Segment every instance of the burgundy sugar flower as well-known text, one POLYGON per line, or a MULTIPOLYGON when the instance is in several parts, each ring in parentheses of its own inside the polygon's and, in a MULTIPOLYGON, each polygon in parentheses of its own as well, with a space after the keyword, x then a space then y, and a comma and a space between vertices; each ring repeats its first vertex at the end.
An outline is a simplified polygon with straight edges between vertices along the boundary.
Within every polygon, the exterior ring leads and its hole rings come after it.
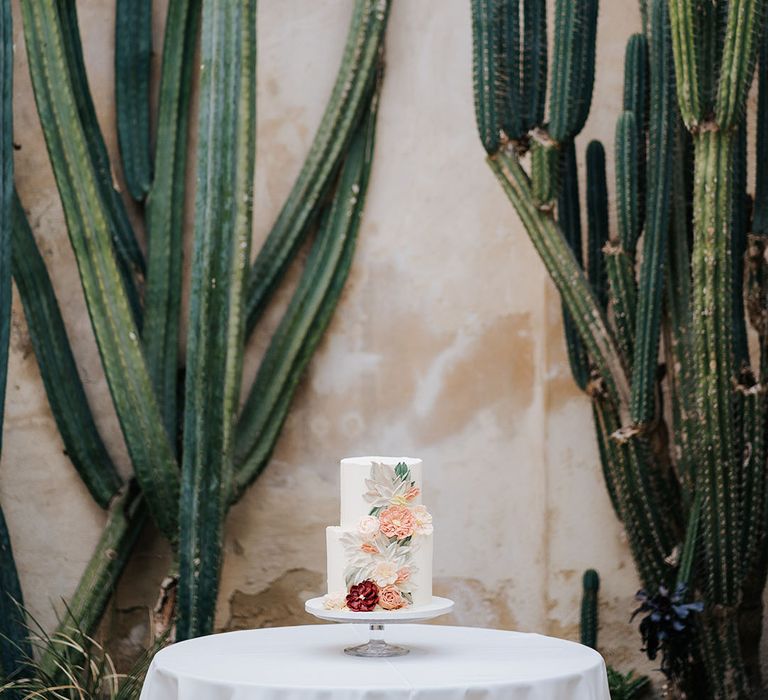
POLYGON ((346 598, 347 607, 352 611, 359 612, 372 612, 379 601, 379 588, 376 583, 370 580, 365 580, 351 587, 346 598))

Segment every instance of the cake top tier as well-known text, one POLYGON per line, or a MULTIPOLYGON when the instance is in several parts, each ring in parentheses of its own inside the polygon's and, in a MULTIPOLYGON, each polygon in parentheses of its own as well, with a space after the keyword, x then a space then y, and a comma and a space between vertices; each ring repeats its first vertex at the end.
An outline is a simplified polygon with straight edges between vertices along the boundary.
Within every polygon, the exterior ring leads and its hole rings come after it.
POLYGON ((392 498, 399 495, 392 490, 399 489, 403 491, 402 497, 408 489, 416 489, 409 493, 409 500, 414 504, 421 503, 422 475, 422 461, 416 458, 402 457, 366 456, 341 459, 340 466, 341 504, 341 528, 354 528, 362 517, 370 514, 372 509, 376 507, 376 499, 392 498), (407 471, 407 481, 400 478, 407 471))

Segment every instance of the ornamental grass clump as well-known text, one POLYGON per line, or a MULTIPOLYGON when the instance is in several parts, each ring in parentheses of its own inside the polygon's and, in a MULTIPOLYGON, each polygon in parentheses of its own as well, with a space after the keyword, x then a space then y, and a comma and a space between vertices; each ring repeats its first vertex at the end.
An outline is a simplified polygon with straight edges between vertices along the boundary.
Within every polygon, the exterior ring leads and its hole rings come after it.
POLYGON ((479 134, 489 165, 515 209, 560 294, 567 350, 574 381, 591 401, 601 465, 611 503, 624 528, 640 580, 651 598, 682 586, 688 601, 702 601, 685 659, 675 679, 675 691, 696 698, 746 698, 763 687, 759 661, 763 593, 768 572, 766 528, 768 521, 768 270, 764 253, 768 239, 768 177, 762 165, 768 158, 768 50, 763 30, 767 0, 704 2, 696 0, 640 0, 644 30, 630 38, 626 49, 622 111, 609 138, 614 144, 616 226, 610 225, 605 146, 597 140, 583 148, 576 140, 589 114, 594 80, 598 0, 554 0, 552 53, 548 52, 546 0, 472 0, 475 106, 479 134), (756 177, 751 193, 747 181, 747 99, 757 64, 756 177), (586 227, 583 231, 578 172, 579 151, 586 164, 586 227), (746 323, 750 323, 757 341, 750 347, 746 323))

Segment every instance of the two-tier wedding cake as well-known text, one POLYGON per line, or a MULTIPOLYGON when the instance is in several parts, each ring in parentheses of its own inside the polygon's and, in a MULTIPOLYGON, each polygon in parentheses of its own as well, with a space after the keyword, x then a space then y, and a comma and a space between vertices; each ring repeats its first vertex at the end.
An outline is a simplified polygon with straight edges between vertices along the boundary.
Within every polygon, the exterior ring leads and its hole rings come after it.
POLYGON ((432 600, 432 574, 433 534, 432 517, 422 502, 422 463, 420 459, 370 456, 344 459, 340 463, 341 481, 341 525, 327 527, 327 563, 328 593, 322 602, 327 609, 344 609, 356 612, 395 611, 429 604, 432 600))

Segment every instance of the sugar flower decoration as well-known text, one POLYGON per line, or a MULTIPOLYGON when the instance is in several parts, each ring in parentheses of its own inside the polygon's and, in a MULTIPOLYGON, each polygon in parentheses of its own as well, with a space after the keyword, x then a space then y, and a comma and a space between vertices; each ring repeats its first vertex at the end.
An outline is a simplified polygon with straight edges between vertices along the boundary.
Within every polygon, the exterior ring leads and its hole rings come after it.
POLYGON ((420 535, 429 535, 433 533, 432 516, 424 505, 417 505, 412 508, 411 513, 415 522, 414 529, 415 534, 420 535))
POLYGON ((379 519, 373 516, 368 515, 362 517, 358 523, 357 530, 359 535, 364 538, 371 538, 379 532, 379 519))
POLYGON ((387 586, 395 583, 398 577, 398 569, 392 561, 382 560, 376 564, 373 570, 373 580, 381 587, 387 586))
POLYGON ((380 590, 379 597, 379 605, 386 610, 394 610, 399 609, 405 606, 407 602, 400 592, 395 586, 389 585, 380 590))
POLYGON ((323 607, 327 610, 343 610, 346 606, 346 592, 333 592, 325 595, 323 599, 323 607))
POLYGON ((395 585, 401 585, 409 581, 411 574, 411 568, 406 566, 398 570, 397 577, 395 581, 395 585))
POLYGON ((413 535, 417 525, 417 521, 414 515, 410 509, 404 506, 398 505, 392 505, 379 513, 379 521, 380 531, 388 537, 392 537, 401 540, 413 535))
POLYGON ((371 467, 370 478, 366 479, 365 483, 368 490, 364 495, 364 499, 369 503, 373 509, 382 508, 403 497, 411 486, 411 481, 403 480, 396 472, 396 468, 390 465, 378 463, 373 463, 371 467))
POLYGON ((412 501, 419 496, 421 492, 419 487, 413 486, 408 489, 404 496, 405 500, 409 502, 412 501))
POLYGON ((365 580, 351 587, 346 599, 347 607, 351 610, 357 612, 372 612, 379 601, 379 588, 376 583, 370 580, 365 580))

